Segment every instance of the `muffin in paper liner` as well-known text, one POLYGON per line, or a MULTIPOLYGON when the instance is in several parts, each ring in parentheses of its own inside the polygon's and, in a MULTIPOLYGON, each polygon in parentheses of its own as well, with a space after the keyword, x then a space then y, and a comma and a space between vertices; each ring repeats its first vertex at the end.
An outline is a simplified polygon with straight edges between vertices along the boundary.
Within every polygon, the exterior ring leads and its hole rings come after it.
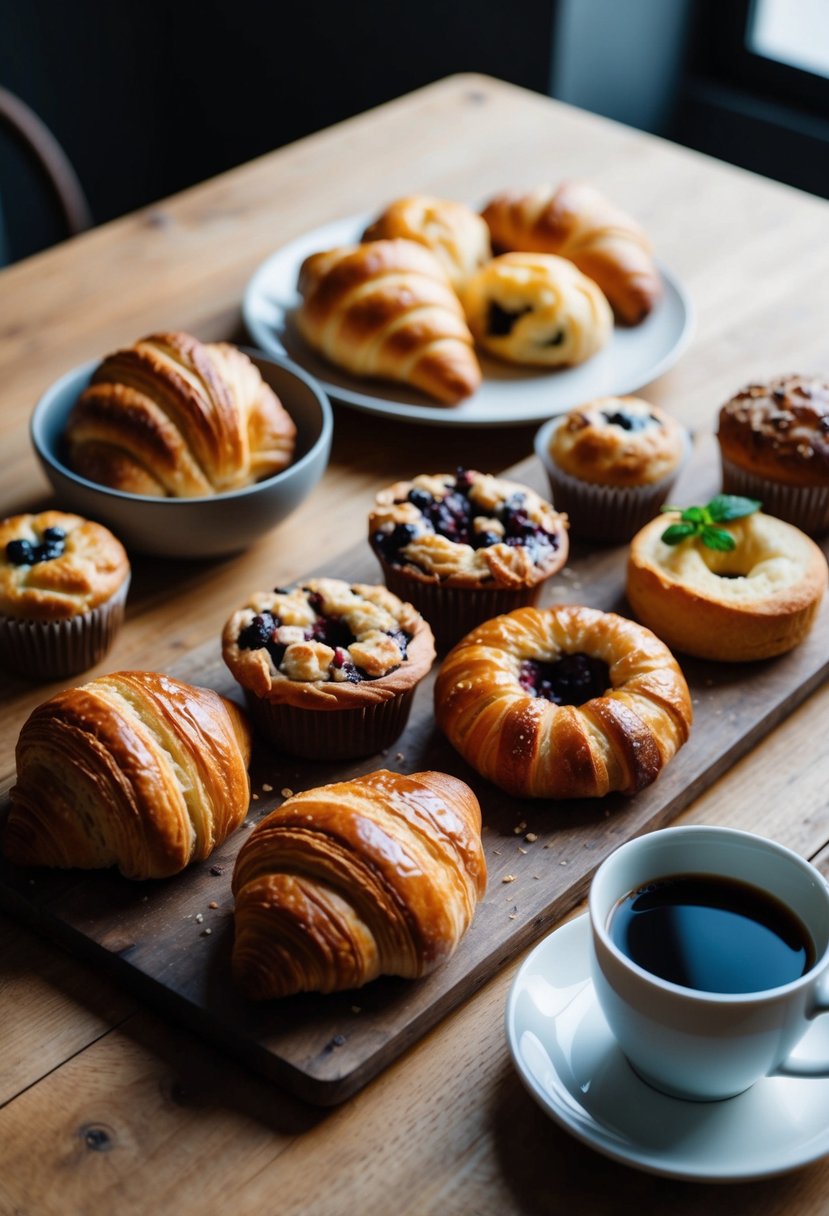
POLYGON ((390 745, 405 729, 417 683, 427 674, 435 657, 434 638, 427 623, 411 604, 402 602, 385 587, 355 584, 332 578, 318 578, 293 588, 256 593, 225 622, 221 649, 226 665, 244 692, 252 721, 262 736, 284 753, 318 760, 339 760, 371 755, 390 745))
POLYGON ((89 611, 63 620, 28 620, 5 616, 0 617, 0 664, 7 670, 37 681, 60 679, 83 672, 98 663, 109 650, 123 622, 130 579, 128 575, 121 587, 108 601, 89 611))
POLYGON ((721 454, 723 492, 760 500, 765 514, 776 516, 812 535, 821 535, 829 530, 829 486, 799 486, 777 482, 758 474, 743 469, 721 454))
POLYGON ((690 437, 683 431, 683 454, 677 466, 662 478, 647 484, 616 486, 588 482, 563 471, 556 463, 549 450, 549 439, 552 432, 547 433, 547 442, 536 446, 547 473, 554 506, 568 516, 572 536, 576 539, 609 545, 627 542, 660 511, 687 462, 691 449, 690 437))
POLYGON ((420 474, 380 490, 369 516, 369 542, 382 569, 386 586, 396 595, 414 605, 429 622, 439 651, 447 650, 481 622, 537 601, 544 583, 564 566, 569 552, 566 518, 528 486, 502 477, 462 468, 453 473, 420 474))

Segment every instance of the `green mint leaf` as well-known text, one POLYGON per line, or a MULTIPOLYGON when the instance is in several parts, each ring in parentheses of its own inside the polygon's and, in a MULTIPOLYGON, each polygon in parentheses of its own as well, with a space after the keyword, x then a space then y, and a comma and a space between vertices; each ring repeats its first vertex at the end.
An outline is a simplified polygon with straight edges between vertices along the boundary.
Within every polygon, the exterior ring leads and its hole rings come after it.
POLYGON ((696 506, 691 506, 682 511, 681 518, 685 522, 689 522, 697 524, 711 522, 706 517, 706 509, 696 506))
POLYGON ((744 517, 761 509, 762 505, 760 501, 733 495, 718 495, 707 505, 712 518, 716 522, 727 522, 744 517))
POLYGON ((719 551, 730 551, 736 548, 736 542, 733 536, 726 530, 709 525, 705 525, 701 530, 701 541, 709 548, 719 551))
POLYGON ((678 523, 669 526, 662 534, 661 538, 663 542, 671 546, 679 544, 683 540, 693 535, 697 532, 697 528, 695 524, 691 523, 678 523))

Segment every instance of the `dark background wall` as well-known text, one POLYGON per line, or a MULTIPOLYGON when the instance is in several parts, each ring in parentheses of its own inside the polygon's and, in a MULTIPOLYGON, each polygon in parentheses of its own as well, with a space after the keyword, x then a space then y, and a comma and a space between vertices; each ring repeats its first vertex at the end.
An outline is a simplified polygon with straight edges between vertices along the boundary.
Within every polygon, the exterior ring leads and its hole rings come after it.
MULTIPOLYGON (((829 197, 829 81, 748 57, 741 42, 751 0, 419 0, 417 7, 393 0, 153 0, 0 0, 0 84, 27 102, 55 133, 78 173, 98 224, 447 74, 477 70, 565 100, 829 197)), ((0 264, 26 255, 63 236, 60 219, 34 172, 0 124, 0 264)))

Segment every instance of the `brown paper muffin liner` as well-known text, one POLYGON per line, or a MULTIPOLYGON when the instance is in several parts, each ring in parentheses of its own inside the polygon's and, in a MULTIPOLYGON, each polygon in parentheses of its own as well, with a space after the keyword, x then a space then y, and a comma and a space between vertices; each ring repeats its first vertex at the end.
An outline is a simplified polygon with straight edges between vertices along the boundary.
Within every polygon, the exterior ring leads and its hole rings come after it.
POLYGON ((550 455, 544 462, 556 510, 567 513, 571 538, 607 545, 627 542, 647 523, 659 513, 660 508, 664 505, 688 458, 691 448, 690 440, 686 438, 685 453, 677 468, 658 481, 644 486, 619 487, 599 485, 586 482, 560 470, 550 455))
POLYGON ((829 487, 799 487, 778 483, 741 468, 721 455, 723 489, 725 493, 734 494, 759 500, 765 513, 783 519, 809 534, 816 535, 829 531, 829 487))
POLYGON ((544 579, 529 587, 510 588, 496 587, 456 587, 418 580, 399 568, 381 561, 386 587, 401 599, 414 605, 430 626, 435 637, 436 649, 440 652, 447 651, 469 632, 484 621, 519 608, 532 605, 537 601, 544 579))
POLYGON ((415 688, 414 687, 384 702, 376 702, 361 708, 325 710, 304 709, 269 701, 245 690, 245 695, 251 718, 261 735, 285 753, 311 759, 326 760, 352 759, 374 754, 393 743, 403 731, 408 720, 415 688))
POLYGON ((10 671, 36 681, 58 680, 83 672, 98 663, 109 650, 123 621, 130 580, 128 576, 117 592, 104 603, 89 611, 61 621, 40 621, 0 617, 0 665, 10 671))

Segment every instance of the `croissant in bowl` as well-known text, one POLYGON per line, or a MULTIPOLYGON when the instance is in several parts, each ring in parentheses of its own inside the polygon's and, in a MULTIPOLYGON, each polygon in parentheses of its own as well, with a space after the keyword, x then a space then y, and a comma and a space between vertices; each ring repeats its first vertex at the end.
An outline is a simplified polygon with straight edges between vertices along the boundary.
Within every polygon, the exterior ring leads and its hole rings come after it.
POLYGON ((205 859, 244 819, 249 806, 250 735, 245 717, 236 706, 210 689, 194 687, 154 672, 121 671, 59 693, 36 708, 22 727, 16 750, 17 777, 3 839, 4 855, 15 864, 90 869, 118 866, 124 876, 134 879, 161 878, 177 873, 193 861, 205 859))
POLYGON ((266 999, 308 991, 328 992, 358 987, 383 974, 414 978, 426 975, 449 957, 468 928, 486 885, 486 867, 481 841, 481 812, 476 797, 462 781, 438 771, 404 775, 382 770, 351 780, 314 789, 292 796, 257 825, 238 855, 233 878, 235 905, 234 978, 249 998, 266 999))
POLYGON ((244 487, 282 471, 293 458, 297 430, 290 416, 249 357, 229 343, 203 344, 185 332, 156 333, 104 358, 70 414, 63 438, 71 469, 91 481, 120 491, 149 496, 185 498, 211 496, 244 487))

